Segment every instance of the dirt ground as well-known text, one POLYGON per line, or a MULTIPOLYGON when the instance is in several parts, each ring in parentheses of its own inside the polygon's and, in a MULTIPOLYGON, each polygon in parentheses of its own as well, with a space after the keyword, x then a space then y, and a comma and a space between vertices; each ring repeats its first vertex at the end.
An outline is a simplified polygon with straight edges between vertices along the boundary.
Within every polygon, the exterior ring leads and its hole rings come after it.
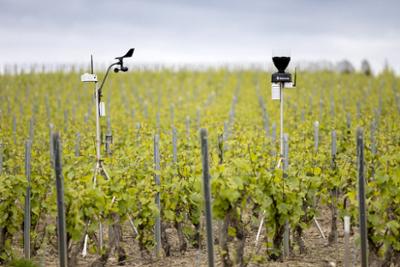
MULTIPOLYGON (((304 266, 319 266, 323 267, 334 266, 343 266, 344 246, 343 228, 342 221, 339 219, 338 230, 338 243, 328 247, 328 242, 327 237, 329 233, 330 225, 330 214, 327 208, 320 210, 320 215, 317 219, 326 236, 326 239, 322 238, 316 226, 312 225, 304 234, 304 240, 307 250, 305 254, 300 255, 296 248, 290 257, 281 262, 264 261, 264 263, 251 263, 247 266, 293 267, 304 266)), ((183 256, 178 249, 178 243, 175 230, 171 229, 168 230, 169 238, 172 248, 171 256, 158 259, 150 258, 145 259, 141 257, 137 243, 130 234, 131 230, 128 228, 124 231, 123 244, 128 256, 126 262, 125 266, 130 267, 138 267, 136 266, 151 267, 184 266, 202 267, 207 266, 207 254, 203 243, 201 250, 190 248, 183 256)), ((35 261, 42 265, 51 267, 58 266, 58 261, 55 255, 56 251, 48 251, 46 257, 42 256, 35 259, 35 261)), ((351 266, 359 266, 358 253, 355 243, 355 234, 350 238, 352 262, 351 266)), ((254 244, 256 232, 256 230, 251 236, 247 238, 246 255, 257 250, 254 244)), ((79 257, 79 266, 88 266, 95 258, 94 254, 85 258, 79 257)), ((218 249, 215 244, 215 266, 222 266, 218 253, 218 249)), ((117 258, 111 257, 108 262, 107 266, 117 266, 117 258)), ((266 256, 261 248, 257 256, 266 256)))

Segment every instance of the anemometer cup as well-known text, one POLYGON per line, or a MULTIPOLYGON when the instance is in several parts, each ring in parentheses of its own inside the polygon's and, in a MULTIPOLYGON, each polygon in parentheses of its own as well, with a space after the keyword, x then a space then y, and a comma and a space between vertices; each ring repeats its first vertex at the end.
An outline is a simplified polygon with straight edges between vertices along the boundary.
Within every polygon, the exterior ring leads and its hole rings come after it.
POLYGON ((125 72, 129 71, 128 70, 128 67, 124 66, 123 61, 124 58, 128 58, 132 57, 133 54, 135 49, 133 48, 132 48, 128 50, 128 51, 125 55, 118 57, 114 58, 118 60, 119 61, 113 64, 118 65, 120 66, 115 68, 114 67, 114 72, 117 73, 120 71, 125 72))
POLYGON ((123 66, 119 68, 118 67, 114 68, 114 72, 117 73, 120 71, 125 72, 129 71, 128 70, 128 67, 125 67, 123 66))
MULTIPOLYGON (((118 60, 118 61, 113 63, 108 67, 105 75, 98 90, 99 90, 100 94, 104 84, 106 80, 111 69, 116 73, 120 72, 120 71, 124 72, 128 72, 128 67, 124 66, 123 58, 131 58, 134 52, 134 48, 130 48, 126 54, 120 57, 118 57, 114 58, 118 60)), ((93 72, 93 58, 91 55, 91 73, 86 73, 82 75, 81 76, 81 81, 84 82, 93 82, 97 83, 98 82, 97 77, 93 72)))

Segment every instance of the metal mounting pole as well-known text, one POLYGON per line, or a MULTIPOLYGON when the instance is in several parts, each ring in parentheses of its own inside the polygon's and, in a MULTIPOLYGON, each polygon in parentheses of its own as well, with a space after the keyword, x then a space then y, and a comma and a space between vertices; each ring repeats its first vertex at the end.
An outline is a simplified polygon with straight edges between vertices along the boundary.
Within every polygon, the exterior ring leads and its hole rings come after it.
POLYGON ((283 84, 282 82, 278 83, 280 84, 280 156, 281 160, 283 159, 284 149, 283 143, 284 139, 284 105, 283 99, 284 100, 283 88, 283 84))
POLYGON ((101 160, 101 135, 100 122, 99 105, 100 100, 98 83, 96 81, 95 86, 95 98, 96 104, 95 102, 96 112, 96 159, 98 165, 101 160))
MULTIPOLYGON (((284 84, 281 82, 279 83, 280 87, 280 162, 283 173, 285 171, 284 156, 284 101, 284 94, 283 88, 284 90, 284 84)), ((290 231, 288 222, 286 221, 285 225, 285 229, 283 238, 284 238, 283 243, 283 247, 284 257, 288 257, 290 253, 290 231)))

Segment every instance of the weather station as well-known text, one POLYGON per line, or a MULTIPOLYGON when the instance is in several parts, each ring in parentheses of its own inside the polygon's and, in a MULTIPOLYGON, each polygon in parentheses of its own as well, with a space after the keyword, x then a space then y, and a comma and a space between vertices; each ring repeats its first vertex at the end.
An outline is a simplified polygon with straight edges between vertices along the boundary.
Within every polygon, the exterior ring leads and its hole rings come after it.
POLYGON ((286 68, 287 68, 291 59, 289 52, 285 51, 274 51, 273 53, 272 60, 274 65, 278 71, 271 75, 271 92, 272 100, 280 100, 280 157, 279 166, 283 158, 284 152, 284 148, 283 144, 284 138, 284 88, 294 88, 296 85, 296 68, 294 75, 294 80, 292 80, 292 76, 290 72, 286 72, 286 68))
MULTIPOLYGON (((273 51, 272 60, 274 65, 278 71, 272 74, 271 79, 271 90, 272 100, 280 100, 280 155, 277 167, 278 168, 282 167, 283 174, 285 178, 286 167, 288 166, 288 136, 284 134, 284 88, 294 88, 296 85, 296 71, 295 69, 294 80, 293 82, 291 73, 286 72, 286 67, 287 68, 291 59, 289 52, 281 50, 279 51, 273 51)), ((284 235, 283 246, 283 250, 285 257, 289 256, 290 252, 290 239, 289 235, 290 230, 288 222, 286 222, 284 235)))
POLYGON ((134 48, 130 48, 125 55, 114 58, 118 61, 113 63, 107 68, 106 73, 99 87, 98 80, 96 73, 94 75, 93 66, 93 56, 91 56, 91 73, 85 73, 81 75, 81 82, 90 82, 95 84, 95 99, 96 133, 96 162, 93 179, 94 185, 96 184, 96 178, 98 174, 103 175, 107 179, 111 179, 107 172, 104 165, 101 155, 101 134, 100 117, 105 117, 105 105, 102 101, 102 90, 109 73, 114 66, 114 72, 117 73, 120 71, 127 72, 129 68, 124 65, 124 59, 132 57, 134 52, 134 48))
MULTIPOLYGON (((93 187, 96 187, 96 184, 98 175, 103 176, 106 180, 110 180, 110 177, 104 165, 103 160, 101 156, 101 143, 102 145, 101 136, 101 130, 100 117, 104 117, 106 114, 104 101, 103 103, 101 99, 103 95, 102 93, 103 87, 112 67, 115 73, 122 72, 127 72, 129 68, 124 65, 124 59, 132 57, 134 52, 134 48, 130 48, 125 55, 114 58, 118 61, 113 63, 107 68, 106 73, 100 85, 96 74, 94 74, 93 61, 93 56, 91 56, 91 60, 90 64, 91 68, 90 73, 85 73, 81 75, 81 82, 88 83, 94 83, 95 112, 96 120, 96 161, 93 178, 93 187)), ((99 222, 99 247, 102 248, 103 238, 103 229, 102 224, 103 223, 99 222)), ((88 234, 86 233, 85 235, 83 248, 82 255, 84 258, 87 254, 88 234)), ((106 136, 106 142, 108 138, 112 138, 112 136, 106 136)), ((113 198, 112 203, 115 199, 113 198)), ((90 220, 88 223, 90 224, 90 220)))

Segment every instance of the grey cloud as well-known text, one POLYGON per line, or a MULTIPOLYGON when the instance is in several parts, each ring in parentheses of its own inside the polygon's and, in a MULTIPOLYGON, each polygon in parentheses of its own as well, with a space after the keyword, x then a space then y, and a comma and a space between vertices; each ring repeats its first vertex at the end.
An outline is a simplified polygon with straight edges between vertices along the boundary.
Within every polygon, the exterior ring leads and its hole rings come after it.
POLYGON ((0 32, 2 39, 0 46, 0 64, 14 60, 21 61, 78 61, 90 51, 94 50, 103 55, 104 60, 126 44, 137 46, 137 59, 144 61, 248 61, 263 60, 270 55, 270 49, 283 45, 291 48, 299 58, 336 60, 346 58, 356 61, 368 56, 375 64, 382 64, 385 57, 392 56, 388 61, 400 68, 400 57, 395 55, 395 47, 400 45, 400 17, 396 14, 400 4, 396 1, 330 1, 304 0, 264 1, 260 0, 240 1, 211 1, 178 0, 166 1, 130 1, 126 0, 112 1, 79 0, 57 1, 0 0, 0 32), (20 58, 14 58, 8 55, 15 53, 24 46, 30 48, 22 52, 20 58))

